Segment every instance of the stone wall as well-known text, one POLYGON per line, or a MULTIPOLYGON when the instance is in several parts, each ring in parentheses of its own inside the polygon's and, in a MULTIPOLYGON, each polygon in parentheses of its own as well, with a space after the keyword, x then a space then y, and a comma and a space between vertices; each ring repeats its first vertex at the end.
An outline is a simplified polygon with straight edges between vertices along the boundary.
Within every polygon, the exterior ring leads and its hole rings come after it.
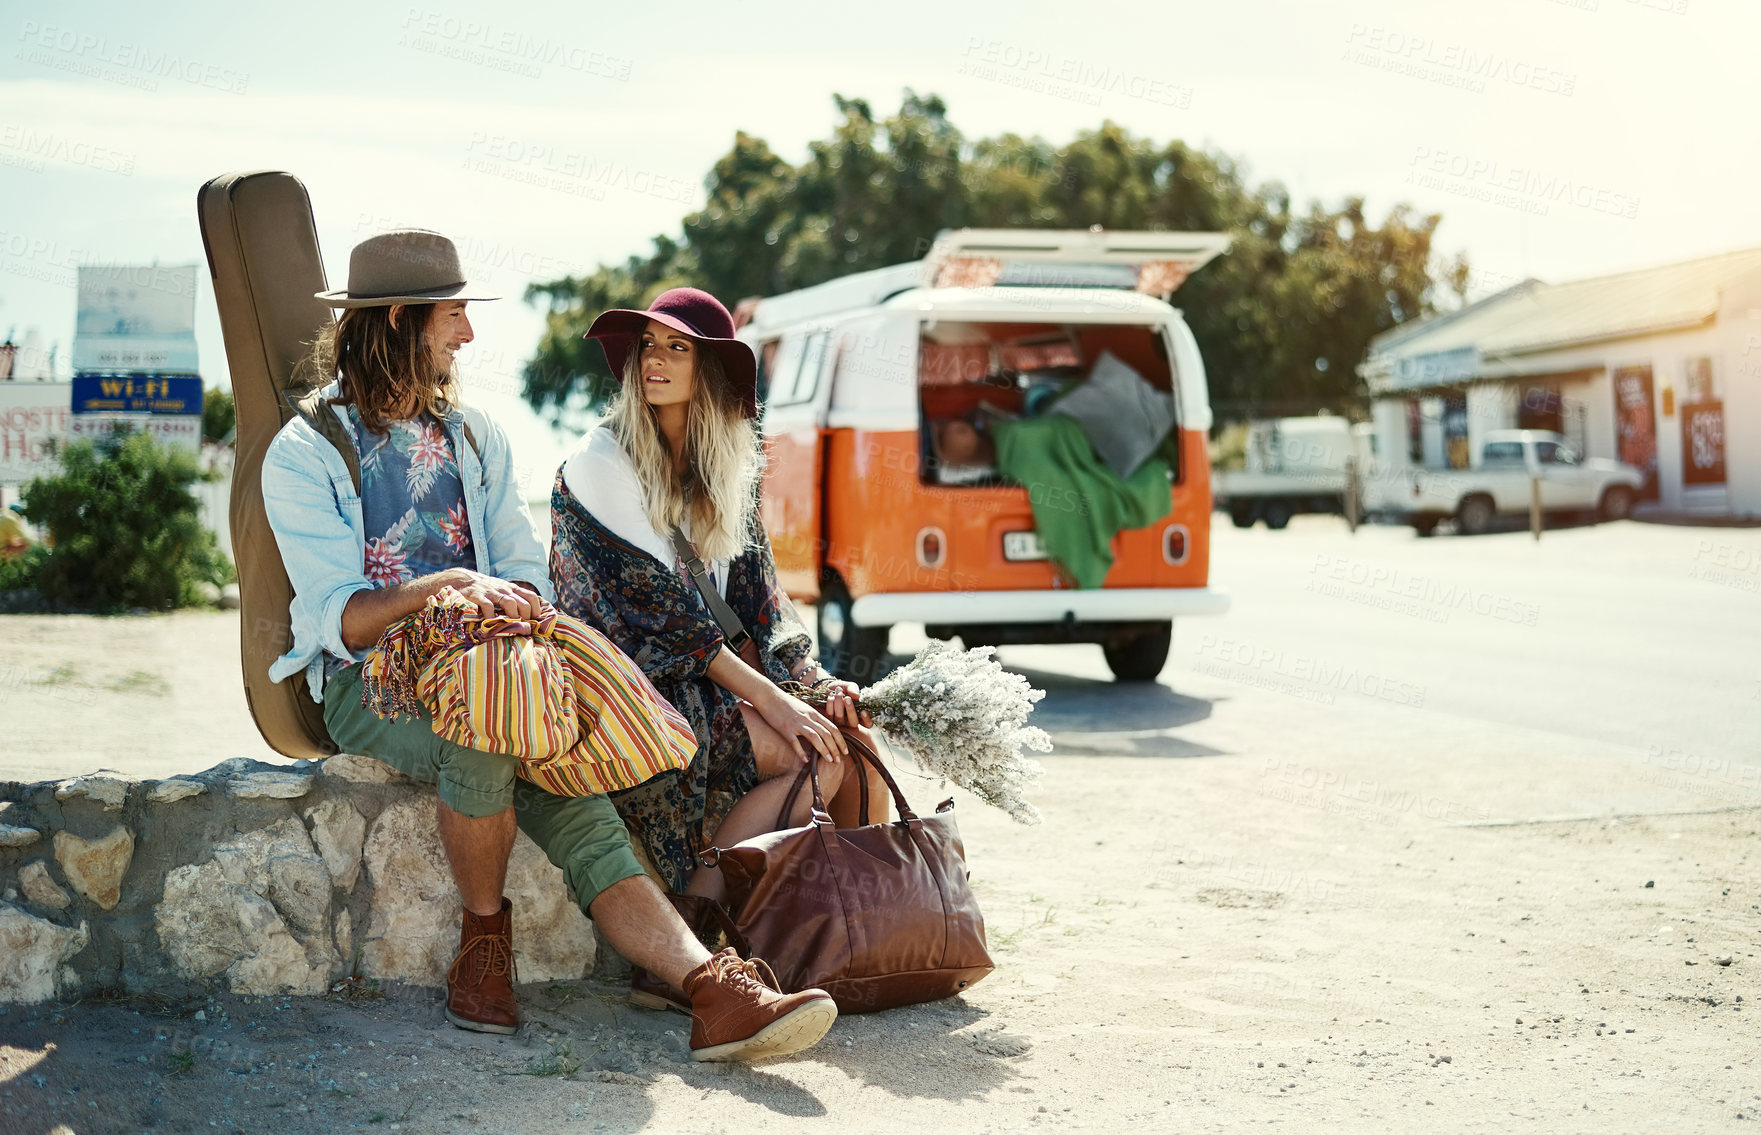
MULTIPOLYGON (((341 756, 278 766, 239 759, 192 776, 139 782, 106 773, 38 784, 0 783, 0 1003, 76 997, 103 990, 181 995, 221 988, 238 994, 319 994, 349 974, 439 987, 458 946, 460 904, 435 831, 435 793, 371 759, 341 756)), ((506 892, 513 902, 516 958, 521 981, 580 978, 594 969, 596 938, 559 872, 522 833, 513 850, 506 892)))

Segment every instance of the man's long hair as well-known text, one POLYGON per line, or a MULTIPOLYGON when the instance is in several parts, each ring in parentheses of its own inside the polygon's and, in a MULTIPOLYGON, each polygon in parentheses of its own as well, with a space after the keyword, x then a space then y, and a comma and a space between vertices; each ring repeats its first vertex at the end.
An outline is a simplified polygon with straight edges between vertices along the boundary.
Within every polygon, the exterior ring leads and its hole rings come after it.
POLYGON ((438 373, 425 336, 435 305, 429 304, 403 305, 394 328, 388 305, 346 309, 336 323, 324 329, 314 343, 307 363, 313 375, 323 382, 334 376, 341 385, 334 404, 355 406, 363 424, 374 433, 385 433, 392 422, 412 419, 425 412, 444 419, 459 402, 457 374, 451 369, 438 373))
POLYGON ((744 416, 741 401, 732 389, 721 361, 701 342, 695 351, 695 384, 687 415, 687 468, 682 476, 676 473, 674 461, 655 412, 644 397, 640 350, 632 349, 622 375, 622 385, 607 414, 606 423, 632 461, 643 492, 645 510, 652 526, 663 539, 689 515, 695 549, 707 560, 731 560, 749 547, 749 526, 763 464, 763 448, 757 432, 744 416))

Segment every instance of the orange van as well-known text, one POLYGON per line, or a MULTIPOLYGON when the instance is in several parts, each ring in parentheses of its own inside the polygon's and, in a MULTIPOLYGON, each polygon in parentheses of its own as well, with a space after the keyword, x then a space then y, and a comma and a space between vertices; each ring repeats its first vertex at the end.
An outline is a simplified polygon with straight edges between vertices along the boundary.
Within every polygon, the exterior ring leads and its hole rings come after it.
MULTIPOLYGON (((1208 534, 1212 507, 1206 437, 1211 418, 1202 360, 1189 328, 1165 297, 1229 245, 1225 234, 1029 230, 959 230, 939 237, 924 260, 854 275, 741 306, 739 336, 758 350, 768 462, 761 503, 781 582, 792 598, 817 604, 822 661, 838 675, 866 684, 877 677, 894 623, 921 622, 933 637, 959 637, 968 645, 1097 642, 1117 680, 1152 681, 1166 664, 1175 617, 1224 612, 1229 598, 1208 584, 1208 534), (1104 354, 1125 364, 1172 401, 1174 422, 1157 451, 1171 468, 1166 515, 1144 527, 1120 531, 1110 543, 1114 560, 1100 587, 1081 588, 1047 556, 1034 526, 1034 496, 1070 491, 1036 482, 1032 490, 1003 479, 977 443, 985 416, 1030 416, 1086 381, 1104 354)), ((1042 499, 1041 508, 1084 505, 1042 499)))

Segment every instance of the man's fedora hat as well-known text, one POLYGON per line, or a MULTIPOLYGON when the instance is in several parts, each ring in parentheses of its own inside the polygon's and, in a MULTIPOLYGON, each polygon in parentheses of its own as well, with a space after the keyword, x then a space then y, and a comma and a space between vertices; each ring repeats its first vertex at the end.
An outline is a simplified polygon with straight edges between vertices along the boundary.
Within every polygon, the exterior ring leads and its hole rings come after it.
POLYGON ((347 289, 316 293, 315 297, 332 307, 350 308, 457 301, 482 301, 502 298, 465 278, 454 242, 442 235, 428 230, 412 229, 393 231, 373 236, 357 244, 351 252, 347 289))
POLYGON ((750 346, 734 337, 734 320, 723 304, 707 292, 689 286, 669 290, 654 298, 648 310, 610 309, 597 317, 584 337, 598 340, 614 375, 621 380, 627 362, 649 320, 655 320, 704 344, 717 355, 748 419, 758 417, 756 394, 756 358, 750 346))

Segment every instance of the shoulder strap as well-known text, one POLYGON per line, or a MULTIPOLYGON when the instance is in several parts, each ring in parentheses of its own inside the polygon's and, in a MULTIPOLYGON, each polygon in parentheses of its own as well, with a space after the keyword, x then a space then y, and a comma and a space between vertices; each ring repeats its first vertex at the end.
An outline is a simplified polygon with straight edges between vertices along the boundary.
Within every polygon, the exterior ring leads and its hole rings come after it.
MULTIPOLYGON (((362 483, 358 453, 354 441, 327 404, 320 386, 301 393, 284 393, 294 411, 338 450, 349 470, 356 493, 360 492, 362 483)), ((465 439, 481 464, 482 448, 467 418, 461 412, 461 424, 465 439)))
POLYGON ((461 407, 459 411, 460 422, 464 436, 471 449, 481 465, 482 457, 482 448, 470 424, 469 419, 461 407))
POLYGON ((700 595, 716 620, 729 646, 738 654, 752 640, 737 616, 717 592, 709 578, 705 564, 678 527, 674 526, 669 537, 676 553, 685 564, 700 595))
POLYGON ((338 450, 349 470, 356 493, 360 493, 362 483, 359 458, 354 441, 326 402, 322 387, 316 387, 302 393, 290 393, 286 395, 293 410, 338 450))

